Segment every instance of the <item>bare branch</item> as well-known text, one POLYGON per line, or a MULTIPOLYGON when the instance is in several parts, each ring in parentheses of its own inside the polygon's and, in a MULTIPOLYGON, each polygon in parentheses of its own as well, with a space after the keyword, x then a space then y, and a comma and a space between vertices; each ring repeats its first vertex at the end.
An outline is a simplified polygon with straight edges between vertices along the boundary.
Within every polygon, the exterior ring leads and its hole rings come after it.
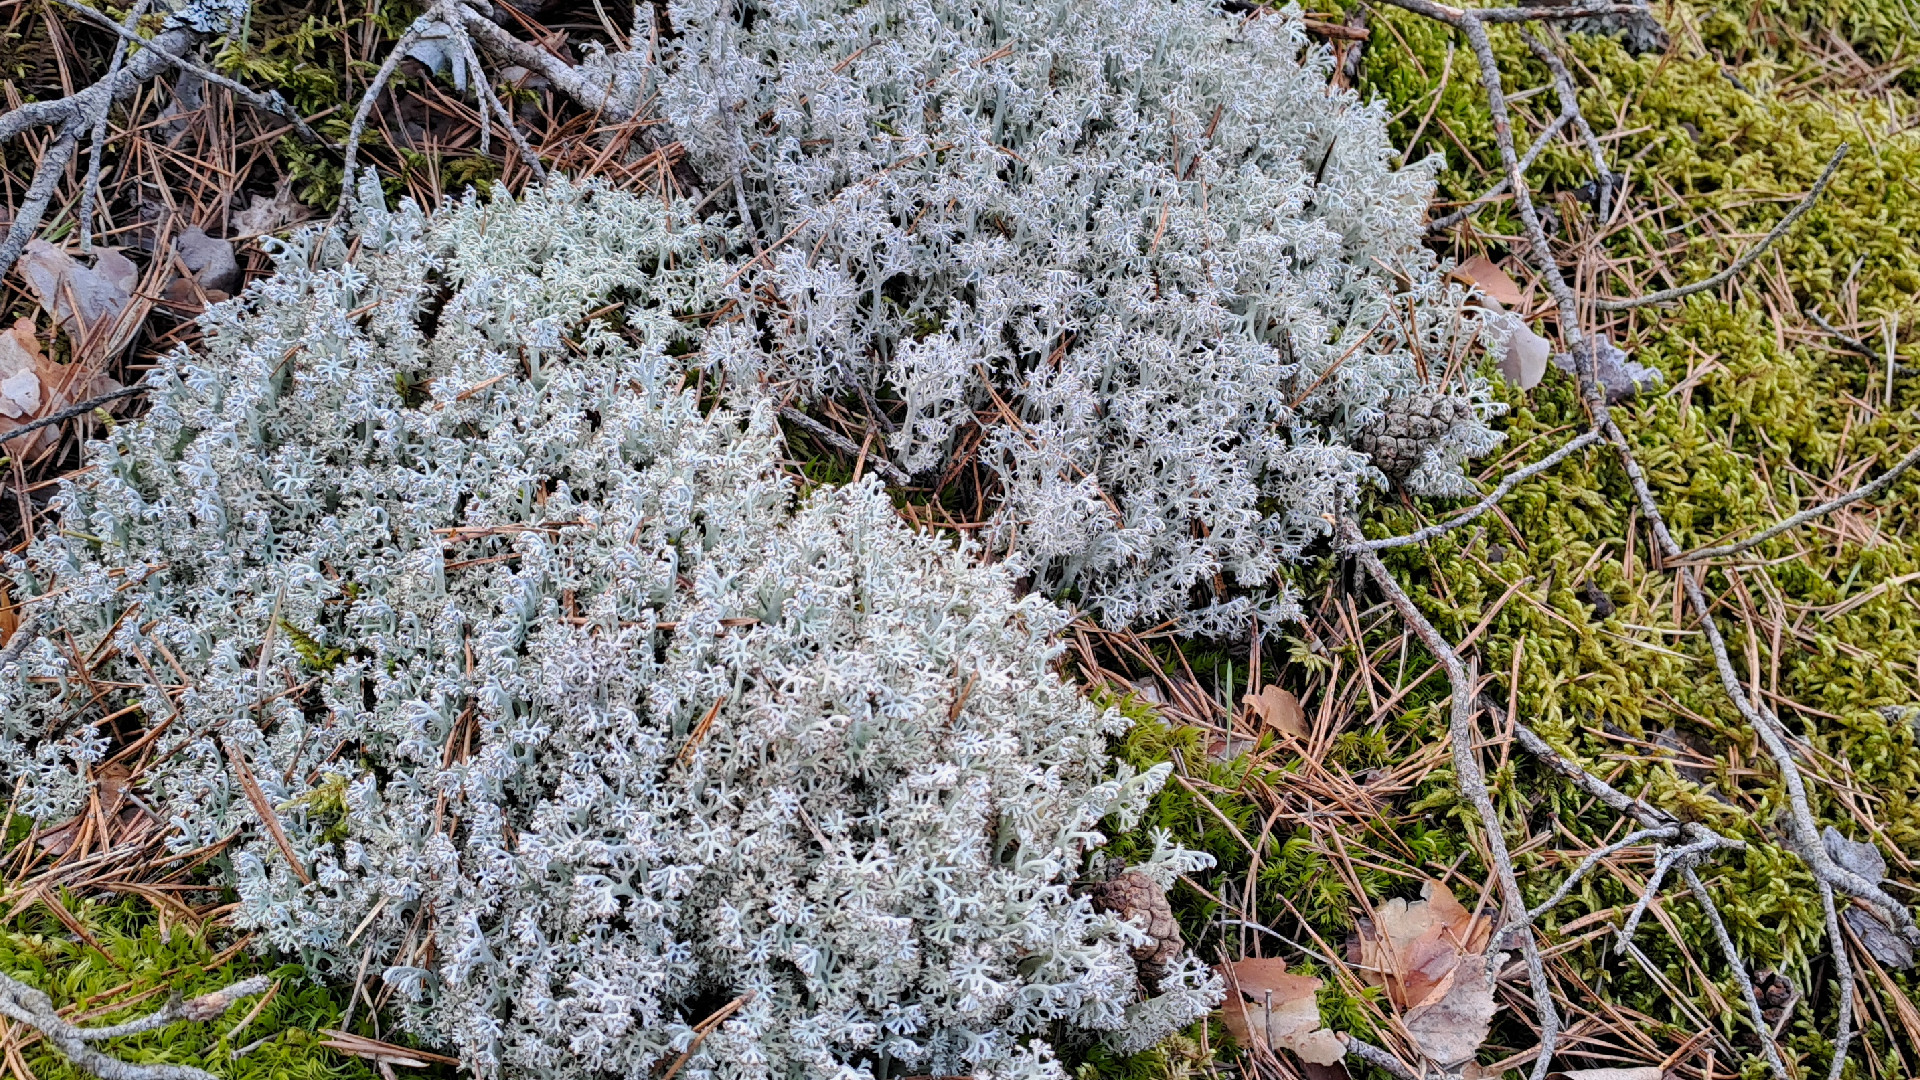
MULTIPOLYGON (((76 216, 79 246, 83 253, 92 249, 92 221, 111 112, 111 101, 100 103, 93 127, 86 174, 81 187, 80 204, 76 216)), ((105 79, 110 80, 116 77, 126 57, 128 41, 125 36, 116 41, 105 79)), ((146 0, 138 0, 129 10, 122 24, 123 28, 131 32, 146 8, 146 0)))
POLYGON ((1601 440, 1599 433, 1589 430, 1539 461, 1506 475, 1494 490, 1473 506, 1446 520, 1405 535, 1362 541, 1345 547, 1348 553, 1385 550, 1423 543, 1467 524, 1489 511, 1523 481, 1557 465, 1573 454, 1601 440))
POLYGON ((1563 60, 1524 27, 1519 33, 1530 51, 1549 68, 1562 110, 1561 115, 1569 117, 1587 147, 1595 170, 1596 212, 1598 220, 1605 222, 1610 216, 1614 178, 1598 138, 1578 106, 1577 91, 1563 60))
POLYGON ((80 1069, 104 1080, 217 1080, 211 1073, 189 1066, 136 1064, 114 1058, 94 1049, 89 1043, 155 1030, 180 1021, 209 1021, 222 1015, 238 1001, 265 991, 271 980, 257 975, 200 997, 184 1000, 176 998, 157 1011, 132 1021, 104 1027, 84 1028, 72 1025, 61 1017, 45 993, 0 973, 0 1013, 36 1031, 80 1069))
POLYGON ((1673 300, 1715 288, 1743 272, 1788 231, 1818 200, 1849 150, 1849 145, 1843 143, 1839 147, 1806 196, 1776 224, 1762 240, 1721 271, 1702 281, 1641 296, 1621 299, 1598 299, 1594 307, 1603 311, 1624 311, 1673 300))
POLYGON ((1348 1056, 1373 1066, 1401 1080, 1419 1080, 1418 1076, 1403 1063, 1386 1051, 1354 1036, 1342 1033, 1348 1056))
MULTIPOLYGON (((846 456, 859 458, 861 447, 797 408, 783 405, 779 411, 781 416, 846 456)), ((894 486, 909 486, 912 482, 912 477, 879 454, 868 454, 865 459, 866 467, 894 486)))
POLYGON ((1694 897, 1708 916, 1721 949, 1732 970, 1760 1045, 1775 1076, 1783 1077, 1788 1075, 1780 1056, 1771 1030, 1764 1017, 1750 976, 1727 930, 1716 904, 1690 864, 1682 864, 1681 872, 1694 897))
POLYGON ((1846 349, 1872 360, 1879 360, 1883 357, 1877 350, 1860 340, 1844 334, 1812 308, 1806 308, 1803 313, 1831 335, 1846 349))
MULTIPOLYGON (((1353 554, 1414 634, 1446 670, 1451 689, 1449 740, 1456 782, 1480 818, 1498 881, 1503 905, 1516 929, 1523 930, 1518 943, 1526 964, 1540 1031, 1540 1043, 1532 1080, 1542 1080, 1549 1071, 1561 1023, 1542 957, 1533 934, 1506 842, 1500 816, 1490 797, 1477 755, 1475 679, 1455 649, 1424 616, 1374 552, 1360 549, 1353 554)), ((1361 539, 1357 524, 1350 520, 1342 523, 1342 536, 1350 543, 1361 539)), ((1489 950, 1489 964, 1497 954, 1489 950)))
POLYGON ((1885 490, 1904 474, 1920 463, 1920 446, 1916 446, 1898 462, 1879 477, 1831 500, 1793 515, 1749 538, 1735 543, 1697 550, 1682 557, 1688 562, 1696 562, 1733 555, 1750 549, 1774 537, 1850 504, 1875 495, 1885 490))
MULTIPOLYGON (((1429 235, 1442 233, 1458 224, 1509 190, 1511 181, 1504 177, 1490 189, 1466 205, 1430 222, 1426 228, 1429 235)), ((1539 155, 1559 131, 1571 122, 1572 116, 1564 111, 1554 118, 1530 147, 1520 162, 1520 169, 1523 174, 1530 169, 1539 155)))
POLYGON ((120 24, 102 12, 73 0, 55 0, 60 4, 113 31, 125 41, 141 45, 166 63, 189 72, 210 83, 227 89, 249 106, 285 118, 303 138, 315 142, 323 141, 292 108, 279 98, 277 92, 263 95, 242 84, 167 49, 156 39, 150 39, 120 24))
POLYGON ((118 389, 78 403, 42 418, 0 434, 0 444, 72 418, 89 413, 108 403, 144 392, 147 388, 143 383, 118 389))
POLYGON ((1836 909, 1832 887, 1821 881, 1820 888, 1830 951, 1838 981, 1838 1015, 1833 1051, 1828 1074, 1829 1080, 1840 1080, 1843 1073, 1852 1032, 1853 1002, 1855 991, 1855 980, 1847 945, 1836 909))
POLYGON ((0 245, 0 278, 10 272, 38 228, 58 184, 78 145, 78 131, 82 126, 77 115, 65 124, 46 149, 27 188, 15 210, 13 221, 0 245))

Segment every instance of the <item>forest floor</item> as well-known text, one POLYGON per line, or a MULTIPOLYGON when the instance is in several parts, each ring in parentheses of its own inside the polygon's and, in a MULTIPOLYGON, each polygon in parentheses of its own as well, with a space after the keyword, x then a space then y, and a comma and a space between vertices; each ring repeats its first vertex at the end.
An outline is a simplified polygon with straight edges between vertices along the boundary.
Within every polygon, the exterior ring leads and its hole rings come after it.
MULTIPOLYGON (((1841 992, 1850 982, 1857 1033, 1840 1075, 1889 1080, 1920 1075, 1920 1011, 1910 957, 1865 907, 1846 908, 1844 942, 1831 941, 1818 887, 1786 839, 1784 778, 1725 690, 1673 563, 1653 546, 1622 459, 1591 446, 1525 481, 1474 525, 1384 553, 1387 568, 1480 680, 1479 752, 1514 871, 1529 904, 1541 904, 1591 854, 1589 874, 1541 918, 1545 973, 1563 1021, 1559 1068, 1699 1080, 1766 1075, 1765 1040, 1795 1076, 1828 1075, 1841 992), (1745 843, 1693 865, 1746 969, 1731 971, 1713 919, 1650 845, 1614 846, 1635 824, 1515 747, 1518 717, 1560 752, 1656 810, 1745 843), (1764 1010, 1764 1032, 1742 1007, 1744 979, 1764 1010)), ((1920 21, 1908 0, 1673 0, 1653 8, 1670 42, 1635 56, 1608 34, 1561 34, 1581 109, 1618 178, 1602 217, 1587 147, 1557 127, 1530 175, 1587 326, 1663 377, 1613 410, 1682 550, 1730 542, 1880 475, 1920 442, 1920 21), (1698 282, 1729 266, 1806 198, 1844 143, 1849 149, 1804 217, 1731 281, 1670 304, 1611 312, 1602 301, 1698 282)), ((1284 957, 1292 974, 1312 976, 1323 1022, 1414 1061, 1408 988, 1367 985, 1344 958, 1364 926, 1390 929, 1442 887, 1470 911, 1495 906, 1496 861, 1449 757, 1448 670, 1355 561, 1330 555, 1293 571, 1310 617, 1230 644, 1078 626, 1069 655, 1074 674, 1140 721, 1118 753, 1138 763, 1174 760, 1177 775, 1123 855, 1159 826, 1219 860, 1173 893, 1188 945, 1210 963, 1284 957)), ((147 829, 130 775, 99 776, 94 806, 72 823, 5 818, 0 969, 46 990, 69 1016, 107 1022, 256 973, 274 980, 259 1008, 124 1039, 113 1050, 127 1060, 194 1064, 240 1080, 449 1072, 442 1059, 401 1049, 358 987, 321 986, 223 926, 224 897, 204 886, 221 855, 161 872, 122 856, 147 829)), ((1885 888, 1911 903, 1920 876, 1920 480, 1910 473, 1888 489, 1716 564, 1705 590, 1740 683, 1793 733, 1814 820, 1885 854, 1885 888)), ((130 383, 156 354, 192 339, 201 306, 271 271, 257 237, 335 209, 340 161, 218 87, 187 77, 157 80, 112 117, 101 179, 99 245, 132 245, 141 282, 113 327, 74 340, 55 334, 21 274, 0 283, 0 302, 63 361, 130 383), (236 265, 223 282, 151 253, 195 227, 236 265)), ((1455 29, 1389 5, 1308 12, 1360 98, 1382 101, 1407 160, 1443 156, 1435 219, 1468 204, 1505 175, 1474 52, 1455 29)), ((327 140, 344 138, 350 110, 416 9, 386 0, 262 0, 245 32, 213 52, 220 73, 281 96, 327 140)), ((430 205, 492 180, 518 189, 531 175, 508 139, 483 140, 476 103, 410 60, 375 113, 364 150, 390 189, 430 205)), ((72 92, 108 65, 114 38, 48 0, 5 0, 0 66, 10 106, 72 92)), ((670 175, 673 148, 633 161, 644 122, 611 125, 567 109, 527 76, 507 87, 518 123, 548 165, 642 189, 670 175)), ((1550 340, 1560 341, 1560 315, 1527 254, 1513 200, 1503 195, 1430 240, 1550 340)), ((1575 379, 1553 368, 1535 388, 1503 387, 1505 446, 1481 464, 1486 487, 1564 442, 1586 423, 1575 379)), ((1330 1075, 1281 1055, 1247 1057, 1219 1021, 1148 1054, 1077 1062, 1086 1076, 1330 1075)), ((0 469, 3 546, 23 547, 59 477, 78 467, 85 417, 0 469)), ((1511 27, 1491 34, 1522 148, 1557 122, 1553 76, 1511 27)), ((1517 960, 1497 988, 1501 1008, 1477 1055, 1481 1075, 1525 1075, 1537 1037, 1535 1004, 1517 960)), ((17 1080, 81 1076, 46 1042, 0 1018, 0 1068, 17 1080)), ((609 35, 595 3, 562 3, 525 15, 525 29, 562 51, 609 35)), ((1370 537, 1402 534, 1446 517, 1459 505, 1380 495, 1364 515, 1370 537)), ((37 132, 6 144, 0 198, 17 208, 50 140, 37 132)), ((56 189, 40 235, 73 242, 87 160, 79 154, 56 189)), ((845 479, 858 464, 795 428, 788 435, 809 480, 845 479)), ((903 512, 933 528, 980 514, 939 489, 903 495, 903 512)), ((0 633, 18 622, 0 591, 0 633)))

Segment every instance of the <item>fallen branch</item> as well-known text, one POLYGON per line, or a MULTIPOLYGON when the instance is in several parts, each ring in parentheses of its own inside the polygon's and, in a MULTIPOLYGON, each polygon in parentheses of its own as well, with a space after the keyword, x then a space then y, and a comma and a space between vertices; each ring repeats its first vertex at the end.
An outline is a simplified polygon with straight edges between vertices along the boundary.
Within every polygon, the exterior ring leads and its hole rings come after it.
POLYGON ((75 404, 42 418, 0 434, 0 444, 44 428, 93 411, 108 403, 144 392, 148 388, 142 383, 118 389, 75 404))
POLYGON ((1831 500, 1793 515, 1749 538, 1735 543, 1696 550, 1681 557, 1687 562, 1696 562, 1733 555, 1750 549, 1772 538, 1808 522, 1824 516, 1847 505, 1878 494, 1920 462, 1920 446, 1916 446, 1898 462, 1879 477, 1831 500))
POLYGON ((45 993, 0 973, 0 1015, 32 1028, 80 1069, 104 1080, 218 1080, 209 1072, 188 1066, 130 1063, 102 1053, 89 1045, 94 1042, 148 1032, 182 1021, 206 1022, 224 1014, 238 1001, 265 991, 271 981, 264 976, 250 977, 213 992, 190 999, 175 998, 160 1009, 144 1017, 114 1025, 90 1028, 74 1026, 61 1017, 45 993))
POLYGON ((1625 311, 1681 298, 1718 287, 1746 270, 1773 244, 1779 240, 1818 200, 1849 150, 1849 145, 1842 143, 1805 197, 1776 224, 1762 240, 1721 271, 1702 281, 1632 298, 1595 300, 1595 307, 1602 311, 1625 311))
MULTIPOLYGON (((1516 929, 1531 928, 1496 806, 1491 799, 1477 755, 1475 679, 1456 650, 1423 615, 1373 551, 1360 549, 1353 554, 1364 570, 1372 578, 1413 633, 1446 670, 1450 686, 1449 741, 1456 782, 1480 818, 1499 885, 1502 903, 1516 929)), ((1543 1080, 1549 1069, 1561 1023, 1542 956, 1532 933, 1521 935, 1519 945, 1525 962, 1540 1030, 1540 1044, 1532 1080, 1543 1080)), ((1350 519, 1340 526, 1348 544, 1360 540, 1359 526, 1350 519)), ((1487 955, 1491 966, 1503 941, 1495 940, 1487 955)))
POLYGON ((1404 535, 1364 541, 1348 545, 1345 549, 1349 554, 1365 551, 1375 552, 1423 543, 1467 524, 1488 512, 1525 480, 1557 465, 1573 454, 1601 440, 1600 433, 1589 430, 1539 461, 1506 475, 1494 490, 1473 506, 1444 521, 1404 535))
POLYGON ((301 136, 311 142, 323 142, 317 133, 307 125, 302 117, 279 97, 277 91, 262 94, 209 68, 171 51, 158 41, 144 36, 95 9, 72 0, 54 0, 59 4, 83 15, 119 36, 123 43, 138 44, 170 65, 184 70, 209 83, 227 89, 246 104, 254 108, 280 116, 288 121, 301 136))
MULTIPOLYGON (((844 455, 861 460, 862 447, 836 432, 799 409, 784 405, 779 411, 781 417, 801 428, 810 435, 826 443, 844 455)), ((864 459, 867 468, 879 475, 891 485, 899 487, 910 486, 912 477, 881 455, 867 454, 864 459)))

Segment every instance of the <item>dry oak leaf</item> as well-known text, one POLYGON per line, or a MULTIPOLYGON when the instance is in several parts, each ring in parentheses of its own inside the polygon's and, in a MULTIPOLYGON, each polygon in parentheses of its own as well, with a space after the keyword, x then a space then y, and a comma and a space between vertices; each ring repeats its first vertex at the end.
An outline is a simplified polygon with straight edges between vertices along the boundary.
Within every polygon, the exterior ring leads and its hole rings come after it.
POLYGON ((1249 958, 1217 968, 1229 984, 1228 999, 1222 1004, 1221 1019, 1231 1035, 1242 1047, 1284 1047, 1311 1064, 1331 1065, 1342 1060, 1346 1051, 1344 1038, 1321 1025, 1315 994, 1322 984, 1320 979, 1286 973, 1284 960, 1249 958))
POLYGON ((1476 256, 1459 264, 1452 273, 1455 278, 1477 287, 1482 293, 1482 306, 1490 309, 1492 318, 1506 325, 1508 336, 1499 367, 1504 378, 1524 391, 1539 384, 1549 363, 1552 350, 1548 340, 1535 333, 1519 315, 1507 313, 1505 309, 1525 307, 1528 297, 1505 271, 1484 256, 1476 256))
POLYGON ((94 267, 83 266, 65 251, 39 239, 29 242, 16 265, 46 311, 74 341, 100 336, 100 328, 114 324, 130 302, 139 277, 138 267, 117 251, 104 250, 96 257, 94 267))
MULTIPOLYGON (((32 320, 22 318, 0 334, 0 436, 83 400, 119 388, 119 384, 108 377, 88 374, 75 365, 55 363, 43 354, 32 320)), ((61 435, 54 425, 0 446, 0 454, 33 455, 52 445, 61 435)))
POLYGON ((294 197, 291 191, 291 177, 280 180, 271 199, 258 195, 253 195, 248 209, 234 212, 230 218, 231 231, 234 239, 245 239, 279 232, 312 216, 312 211, 294 197))
POLYGON ((1487 296, 1503 307, 1523 307, 1528 299, 1511 276, 1485 256, 1474 256, 1458 264, 1453 271, 1455 276, 1477 287, 1487 296))
POLYGON ((1242 701, 1266 727, 1302 740, 1308 735, 1305 710, 1296 696, 1276 686, 1268 685, 1257 695, 1251 694, 1245 696, 1242 701))
POLYGON ((1385 987, 1391 1002, 1402 1011, 1403 1026, 1423 1054, 1445 1067, 1469 1060, 1487 1036, 1497 1005, 1486 953, 1492 930, 1492 919, 1467 912, 1442 882, 1427 882, 1420 901, 1393 900, 1377 907, 1374 919, 1359 918, 1356 935, 1348 942, 1348 959, 1367 983, 1385 987))

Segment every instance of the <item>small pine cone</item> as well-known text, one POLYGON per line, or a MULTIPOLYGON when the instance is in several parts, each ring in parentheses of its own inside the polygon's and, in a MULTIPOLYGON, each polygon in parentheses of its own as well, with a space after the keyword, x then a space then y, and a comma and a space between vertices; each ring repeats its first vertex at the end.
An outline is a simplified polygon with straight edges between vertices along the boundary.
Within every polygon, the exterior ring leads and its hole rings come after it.
POLYGON ((1149 877, 1136 871, 1127 871, 1091 890, 1090 898, 1095 910, 1115 914, 1146 932, 1153 940, 1132 949, 1140 979, 1149 991, 1155 991, 1168 966, 1183 949, 1182 937, 1164 889, 1149 877))
POLYGON ((1464 399, 1440 394, 1414 393, 1394 396, 1384 403, 1383 413, 1359 433, 1355 446, 1370 456, 1375 466, 1397 483, 1418 468, 1427 447, 1438 441, 1458 422, 1472 418, 1472 405, 1464 399))

